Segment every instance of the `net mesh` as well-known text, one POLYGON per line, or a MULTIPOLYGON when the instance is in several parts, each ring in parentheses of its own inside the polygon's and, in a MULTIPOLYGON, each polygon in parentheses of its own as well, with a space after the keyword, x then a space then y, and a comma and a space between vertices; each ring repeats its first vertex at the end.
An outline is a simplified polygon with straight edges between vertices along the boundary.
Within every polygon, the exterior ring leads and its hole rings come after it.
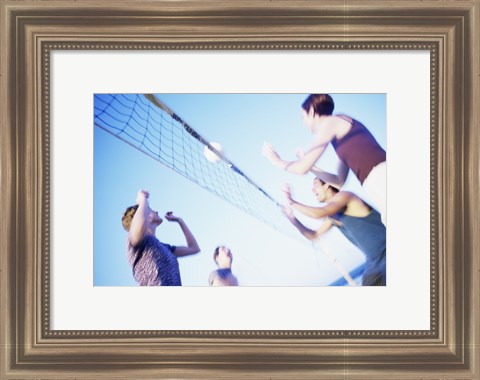
POLYGON ((281 214, 280 206, 273 198, 254 182, 226 157, 157 98, 153 95, 133 94, 96 94, 94 98, 94 119, 95 125, 127 143, 215 195, 280 232, 301 241, 305 242, 281 214), (220 157, 219 161, 215 163, 209 162, 204 153, 205 146, 220 157))

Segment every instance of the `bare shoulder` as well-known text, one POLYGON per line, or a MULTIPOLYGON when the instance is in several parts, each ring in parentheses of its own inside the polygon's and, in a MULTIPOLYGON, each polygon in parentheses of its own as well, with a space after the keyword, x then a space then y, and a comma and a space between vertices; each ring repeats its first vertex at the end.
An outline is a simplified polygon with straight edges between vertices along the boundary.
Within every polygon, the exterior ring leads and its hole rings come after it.
POLYGON ((348 207, 352 200, 353 193, 346 191, 340 191, 334 195, 329 202, 330 205, 336 205, 336 207, 340 209, 344 207, 348 207))
POLYGON ((351 192, 344 192, 349 194, 349 199, 347 203, 348 203, 347 210, 346 214, 354 216, 358 216, 361 217, 365 216, 369 214, 371 210, 371 207, 366 203, 358 196, 355 194, 351 192))
POLYGON ((335 132, 335 136, 339 139, 345 136, 350 130, 352 125, 353 119, 348 116, 344 115, 333 115, 329 118, 331 121, 331 127, 334 131, 335 132))
POLYGON ((336 115, 328 115, 330 116, 325 116, 321 118, 321 122, 324 127, 334 128, 339 125, 341 125, 345 123, 345 120, 340 117, 336 115))
POLYGON ((331 117, 334 118, 339 121, 341 121, 340 120, 348 123, 352 123, 353 122, 353 118, 347 115, 343 114, 336 114, 331 117))
POLYGON ((351 191, 340 190, 334 197, 334 199, 338 199, 351 200, 357 198, 359 199, 354 193, 350 192, 351 191))
POLYGON ((339 192, 339 194, 342 193, 342 196, 350 201, 358 202, 359 203, 365 204, 365 203, 359 196, 354 193, 350 191, 343 191, 343 190, 339 192))
POLYGON ((145 238, 145 235, 139 232, 132 231, 130 230, 127 235, 127 247, 136 248, 142 243, 145 238))
POLYGON ((209 285, 212 285, 217 277, 218 277, 218 274, 216 270, 213 270, 210 274, 208 280, 209 285))

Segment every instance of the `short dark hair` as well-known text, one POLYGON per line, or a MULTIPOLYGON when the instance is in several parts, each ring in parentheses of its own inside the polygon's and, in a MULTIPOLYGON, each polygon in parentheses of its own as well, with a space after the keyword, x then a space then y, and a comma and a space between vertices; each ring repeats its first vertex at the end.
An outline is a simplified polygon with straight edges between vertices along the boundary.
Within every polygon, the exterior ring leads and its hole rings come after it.
MULTIPOLYGON (((335 186, 334 186, 330 184, 329 185, 328 183, 329 188, 334 192, 337 193, 341 190, 335 186)), ((315 181, 317 180, 321 182, 322 186, 323 185, 327 184, 327 183, 320 178, 319 177, 315 177, 314 180, 315 181)))
POLYGON ((319 116, 328 115, 332 115, 334 108, 334 102, 331 96, 327 94, 310 94, 302 104, 302 108, 308 113, 313 106, 314 114, 319 116))
POLYGON ((137 205, 129 206, 125 211, 122 216, 122 224, 124 229, 128 232, 130 229, 131 222, 139 206, 138 203, 137 205))

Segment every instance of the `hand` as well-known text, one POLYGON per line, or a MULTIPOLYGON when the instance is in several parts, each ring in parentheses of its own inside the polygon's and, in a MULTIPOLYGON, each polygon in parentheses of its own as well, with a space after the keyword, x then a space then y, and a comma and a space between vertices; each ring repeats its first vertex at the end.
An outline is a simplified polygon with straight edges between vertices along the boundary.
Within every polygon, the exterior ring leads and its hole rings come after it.
POLYGON ((268 143, 264 143, 263 147, 262 148, 262 153, 272 164, 277 165, 281 162, 281 158, 280 157, 274 148, 272 144, 268 143))
POLYGON ((284 193, 287 203, 291 205, 292 204, 294 203, 292 196, 291 186, 289 184, 285 184, 282 188, 282 190, 284 193))
POLYGON ((166 213, 165 216, 166 219, 171 222, 179 222, 183 219, 182 218, 175 216, 174 216, 172 211, 170 211, 166 213))
POLYGON ((146 201, 149 197, 149 192, 145 190, 139 190, 139 192, 137 194, 136 200, 136 204, 141 204, 141 203, 146 201))

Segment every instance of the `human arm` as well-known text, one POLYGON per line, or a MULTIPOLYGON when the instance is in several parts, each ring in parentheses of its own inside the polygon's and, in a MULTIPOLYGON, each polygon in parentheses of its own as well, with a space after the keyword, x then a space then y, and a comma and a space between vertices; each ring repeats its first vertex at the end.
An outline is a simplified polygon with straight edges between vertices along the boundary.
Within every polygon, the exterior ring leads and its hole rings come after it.
POLYGON ((292 161, 283 160, 272 145, 267 143, 263 145, 262 153, 273 165, 290 173, 302 175, 307 173, 313 167, 315 163, 323 153, 329 143, 316 146, 314 146, 307 151, 303 157, 296 160, 292 161))
POLYGON ((323 170, 317 167, 312 168, 311 173, 324 182, 332 185, 338 188, 341 188, 345 182, 349 171, 349 169, 343 162, 339 161, 339 164, 337 170, 337 174, 330 173, 323 170))
MULTIPOLYGON (((337 165, 336 174, 327 172, 315 165, 309 171, 325 183, 328 183, 338 188, 341 188, 345 182, 349 172, 349 167, 342 161, 338 158, 337 165)), ((297 157, 300 158, 306 154, 299 148, 296 153, 297 157)))
POLYGON ((148 228, 148 222, 149 205, 148 201, 149 195, 148 191, 143 190, 139 190, 136 200, 136 204, 138 204, 138 207, 133 217, 130 225, 129 234, 129 240, 133 247, 137 246, 144 238, 148 228))
POLYGON ((166 219, 171 222, 177 222, 179 225, 185 237, 188 246, 177 246, 174 253, 177 257, 191 255, 200 252, 200 248, 194 236, 182 218, 174 216, 172 212, 168 212, 164 215, 166 219))
POLYGON ((334 118, 324 119, 315 129, 314 134, 314 140, 312 146, 306 151, 304 155, 296 160, 292 161, 283 160, 271 144, 265 143, 262 150, 263 155, 275 166, 290 173, 302 175, 308 173, 323 153, 328 145, 335 136, 335 130, 336 126, 334 118))
POLYGON ((284 214, 297 230, 309 240, 313 240, 319 237, 329 230, 334 224, 327 218, 324 223, 316 230, 309 229, 304 225, 294 216, 293 211, 289 206, 284 206, 283 210, 284 214))

